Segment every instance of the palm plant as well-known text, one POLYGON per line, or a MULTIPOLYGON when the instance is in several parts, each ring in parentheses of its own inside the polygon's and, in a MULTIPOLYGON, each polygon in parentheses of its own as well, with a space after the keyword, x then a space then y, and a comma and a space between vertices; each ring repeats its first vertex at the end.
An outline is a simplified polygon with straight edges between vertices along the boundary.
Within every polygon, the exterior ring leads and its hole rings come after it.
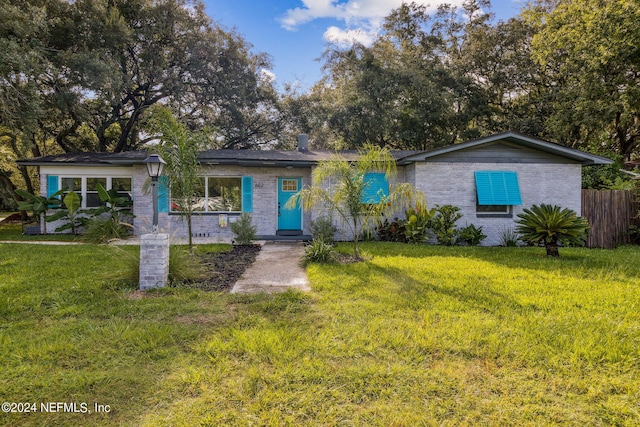
POLYGON ((520 219, 515 223, 519 224, 515 231, 520 234, 520 239, 532 244, 538 244, 542 243, 545 245, 547 256, 559 257, 558 244, 563 244, 584 245, 589 227, 587 222, 583 217, 578 217, 575 211, 555 205, 554 206, 543 204, 533 206, 529 209, 524 209, 523 213, 517 215, 520 219))
POLYGON ((156 134, 161 141, 155 148, 157 152, 166 162, 164 173, 171 193, 171 197, 180 208, 181 218, 187 221, 189 249, 193 250, 192 233, 192 217, 198 197, 198 192, 202 190, 201 171, 200 164, 197 157, 207 138, 207 132, 193 132, 185 125, 175 118, 169 109, 161 107, 154 110, 150 119, 150 127, 152 132, 156 134))
POLYGON ((389 195, 380 197, 377 203, 362 203, 366 198, 367 190, 371 184, 364 176, 369 172, 383 172, 387 180, 396 175, 396 162, 388 149, 370 146, 360 150, 358 161, 352 162, 337 154, 332 156, 329 160, 319 162, 312 175, 312 185, 303 189, 290 198, 284 208, 293 208, 302 203, 307 210, 318 205, 337 215, 347 227, 354 239, 354 258, 359 259, 358 244, 359 237, 363 231, 371 231, 383 222, 385 216, 389 217, 394 213, 411 205, 414 200, 424 205, 424 197, 409 184, 403 183, 390 186, 389 195))

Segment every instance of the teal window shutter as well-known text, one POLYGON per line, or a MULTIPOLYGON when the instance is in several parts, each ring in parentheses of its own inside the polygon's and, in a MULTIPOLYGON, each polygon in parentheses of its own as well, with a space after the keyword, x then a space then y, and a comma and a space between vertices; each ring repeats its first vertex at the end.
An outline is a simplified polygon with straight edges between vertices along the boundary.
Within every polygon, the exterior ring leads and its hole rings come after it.
POLYGON ((521 205, 522 201, 516 172, 506 171, 476 171, 475 176, 478 201, 478 205, 521 205))
POLYGON ((47 178, 47 196, 50 197, 58 191, 59 191, 59 181, 58 176, 52 175, 48 175, 47 178))
POLYGON ((362 197, 361 202, 367 204, 376 204, 380 202, 382 197, 389 197, 389 186, 388 181, 384 173, 376 172, 369 172, 365 174, 363 179, 366 184, 362 197))
POLYGON ((158 183, 158 211, 161 213, 165 213, 169 212, 169 197, 168 178, 165 176, 160 176, 158 183))
POLYGON ((252 184, 252 176, 242 176, 242 212, 252 213, 253 209, 252 184))

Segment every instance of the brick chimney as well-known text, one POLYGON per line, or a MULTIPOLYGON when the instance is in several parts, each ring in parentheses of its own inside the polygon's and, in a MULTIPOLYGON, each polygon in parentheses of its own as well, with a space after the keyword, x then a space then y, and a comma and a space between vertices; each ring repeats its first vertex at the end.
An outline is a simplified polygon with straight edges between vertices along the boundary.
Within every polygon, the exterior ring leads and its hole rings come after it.
POLYGON ((307 134, 299 134, 298 137, 298 151, 303 152, 307 152, 309 149, 309 138, 307 134))

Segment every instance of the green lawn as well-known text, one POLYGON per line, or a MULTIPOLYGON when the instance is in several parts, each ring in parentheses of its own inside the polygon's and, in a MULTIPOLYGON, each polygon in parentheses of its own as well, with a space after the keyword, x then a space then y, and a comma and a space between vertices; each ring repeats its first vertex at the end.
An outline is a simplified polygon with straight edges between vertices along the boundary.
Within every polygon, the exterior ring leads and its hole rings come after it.
POLYGON ((109 405, 110 413, 0 414, 2 425, 372 425, 389 426, 440 425, 639 425, 640 415, 640 249, 628 247, 615 250, 562 249, 560 259, 547 259, 542 248, 454 248, 365 243, 361 250, 371 258, 367 262, 349 265, 309 265, 308 271, 313 293, 243 296, 171 288, 142 297, 133 284, 113 279, 124 252, 138 249, 90 245, 60 247, 8 244, 0 245, 0 367, 0 397, 6 402, 74 402, 109 405))
POLYGON ((22 234, 22 224, 2 224, 0 227, 0 241, 79 241, 80 238, 71 234, 57 234, 35 235, 26 235, 22 234))

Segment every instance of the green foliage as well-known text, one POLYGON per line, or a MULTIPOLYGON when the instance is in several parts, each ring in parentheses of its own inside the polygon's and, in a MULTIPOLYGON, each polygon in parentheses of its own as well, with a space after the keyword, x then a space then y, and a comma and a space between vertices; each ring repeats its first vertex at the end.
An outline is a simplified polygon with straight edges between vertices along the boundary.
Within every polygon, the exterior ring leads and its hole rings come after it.
POLYGON ((193 132, 173 115, 168 108, 155 108, 149 122, 152 130, 163 141, 154 148, 166 163, 163 174, 167 179, 171 197, 181 208, 179 212, 181 218, 186 219, 189 243, 189 247, 193 249, 192 234, 192 217, 199 193, 202 189, 201 173, 201 166, 198 160, 198 153, 203 148, 208 137, 207 132, 193 132))
POLYGON ((409 207, 409 209, 405 211, 405 216, 404 227, 405 239, 407 243, 422 243, 428 238, 427 233, 436 212, 436 208, 427 209, 426 205, 416 204, 416 207, 409 207))
POLYGON ((242 213, 235 222, 231 222, 229 226, 234 235, 234 243, 237 245, 250 245, 255 239, 257 227, 252 225, 252 216, 247 213, 242 213))
POLYGON ((116 189, 105 190, 101 184, 97 184, 97 189, 99 197, 103 205, 97 208, 89 209, 86 212, 92 216, 84 232, 84 239, 91 242, 98 243, 105 243, 115 239, 121 239, 127 237, 134 228, 126 219, 134 216, 131 211, 133 203, 129 198, 119 196, 116 189), (109 214, 106 218, 100 216, 104 214, 109 214))
POLYGON ((631 243, 636 245, 640 244, 640 228, 636 225, 630 225, 626 233, 626 234, 629 238, 631 243))
POLYGON ((531 46, 532 56, 556 83, 549 94, 548 101, 551 107, 551 114, 546 122, 547 128, 567 144, 597 147, 605 146, 628 159, 637 148, 637 136, 640 129, 640 113, 638 101, 640 93, 637 74, 640 69, 640 57, 637 44, 630 41, 640 39, 640 3, 635 0, 592 2, 588 0, 575 0, 568 2, 558 2, 556 7, 545 9, 532 6, 528 17, 539 26, 539 31, 533 36, 531 46))
POLYGON ((96 243, 106 243, 112 240, 119 239, 123 239, 129 236, 131 233, 133 226, 127 223, 115 221, 111 217, 107 218, 94 218, 90 219, 83 233, 82 238, 85 241, 96 243))
POLYGON ((87 212, 94 216, 99 216, 105 213, 109 214, 110 219, 119 222, 128 217, 133 217, 132 208, 134 202, 127 197, 123 197, 118 194, 117 190, 113 189, 107 191, 99 182, 96 186, 98 195, 102 203, 102 206, 87 210, 87 212))
POLYGON ((500 238, 500 246, 507 247, 514 247, 518 246, 518 242, 520 241, 520 236, 515 232, 513 228, 509 227, 503 228, 500 238))
POLYGON ((575 211, 555 205, 554 206, 542 204, 533 206, 529 209, 524 209, 522 213, 517 215, 520 219, 515 222, 518 224, 516 230, 520 235, 522 240, 532 244, 544 244, 547 251, 547 256, 559 257, 558 246, 559 242, 565 245, 584 245, 589 227, 587 221, 581 217, 577 217, 575 211))
MULTIPOLYGON (((123 269, 124 254, 136 255, 138 248, 89 245, 60 246, 0 244, 0 316, 3 320, 0 365, 12 375, 3 390, 5 400, 45 402, 53 396, 74 396, 74 401, 108 403, 117 413, 93 414, 82 424, 103 425, 122 424, 139 426, 240 425, 249 418, 257 425, 566 425, 640 425, 637 409, 640 284, 640 249, 630 246, 608 251, 567 247, 563 261, 539 256, 541 248, 488 248, 406 245, 376 242, 361 244, 371 260, 353 264, 311 264, 306 268, 313 293, 289 292, 282 294, 242 295, 174 287, 146 293, 136 291, 137 275, 129 285, 111 279, 123 269), (34 271, 38 271, 38 284, 34 287, 34 271)), ((46 425, 77 425, 85 413, 37 413, 28 415, 5 413, 3 424, 30 427, 46 425)))
POLYGON ((67 222, 54 230, 57 232, 65 231, 70 229, 75 236, 79 233, 79 228, 88 225, 90 218, 86 217, 87 211, 80 209, 81 205, 81 197, 73 191, 68 192, 62 200, 62 204, 55 213, 45 219, 46 221, 51 222, 59 220, 63 220, 67 222))
MULTIPOLYGON (((583 167, 582 176, 582 189, 610 190, 632 190, 636 189, 636 182, 632 180, 631 176, 623 172, 618 162, 610 165, 583 167)), ((608 157, 614 157, 609 154, 608 157)), ((622 158, 617 160, 621 162, 622 158)))
POLYGON ((170 245, 169 262, 169 269, 168 280, 172 285, 176 285, 185 282, 195 281, 204 278, 204 269, 198 257, 191 251, 189 247, 185 247, 180 245, 170 245))
POLYGON ((315 220, 311 221, 310 226, 310 230, 313 240, 320 240, 326 243, 330 244, 334 244, 334 237, 337 229, 334 225, 331 217, 322 216, 315 220))
POLYGON ((405 220, 400 220, 396 217, 393 221, 389 221, 387 218, 376 228, 377 240, 381 241, 406 243, 407 236, 406 233, 405 220))
POLYGON ((459 243, 463 243, 469 246, 476 246, 480 244, 487 236, 483 232, 483 226, 477 227, 473 224, 470 224, 460 229, 458 234, 457 241, 459 243))
POLYGON ((331 262, 335 260, 335 254, 334 247, 332 244, 321 239, 316 239, 314 238, 309 244, 305 246, 305 257, 307 261, 323 263, 331 262))
POLYGON ((358 161, 352 162, 338 154, 334 154, 330 160, 320 161, 312 173, 312 186, 303 189, 290 198, 285 207, 297 207, 301 201, 306 209, 310 209, 317 206, 328 210, 333 215, 337 216, 348 229, 354 240, 354 257, 359 259, 358 248, 358 241, 363 231, 372 232, 384 220, 385 216, 405 207, 415 200, 419 202, 423 199, 423 195, 415 191, 411 185, 406 183, 390 186, 389 195, 381 198, 378 203, 362 204, 369 182, 365 180, 366 172, 382 172, 388 180, 397 174, 396 162, 388 149, 371 146, 359 150, 358 161))
POLYGON ((59 197, 63 194, 64 190, 60 190, 48 197, 37 195, 35 195, 21 189, 16 189, 15 192, 25 200, 18 203, 18 209, 32 212, 34 219, 42 217, 45 219, 44 224, 44 234, 47 234, 46 226, 47 212, 50 209, 54 209, 60 206, 62 202, 59 197))
POLYGON ((431 222, 431 228, 436 237, 438 244, 449 246, 454 245, 459 232, 456 228, 456 222, 463 216, 460 212, 459 214, 460 208, 452 205, 444 205, 442 206, 436 205, 436 213, 431 222))

